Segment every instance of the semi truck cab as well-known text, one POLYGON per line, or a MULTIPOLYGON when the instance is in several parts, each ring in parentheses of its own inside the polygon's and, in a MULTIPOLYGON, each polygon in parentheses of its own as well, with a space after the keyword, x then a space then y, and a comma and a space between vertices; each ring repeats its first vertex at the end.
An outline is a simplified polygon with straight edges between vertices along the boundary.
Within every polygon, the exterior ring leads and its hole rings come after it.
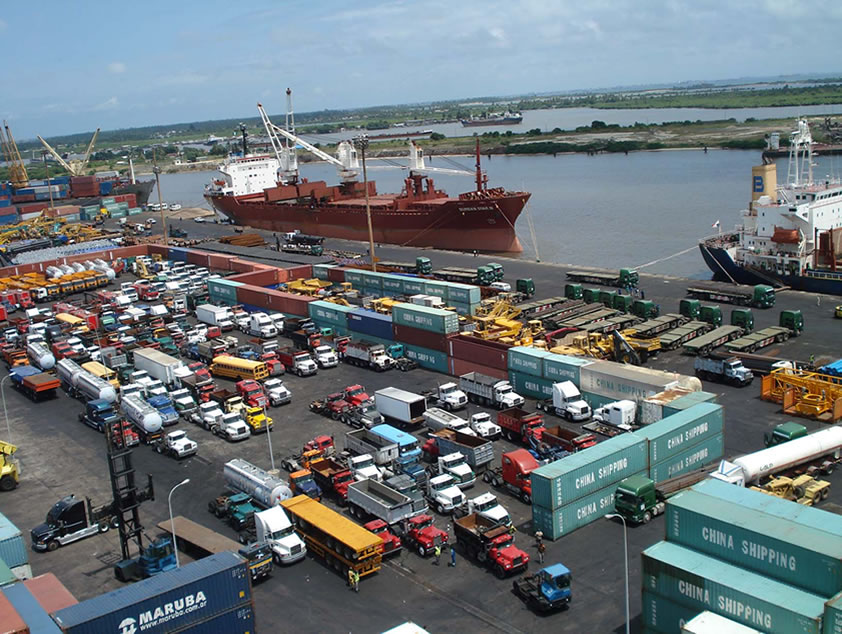
POLYGON ((306 547, 303 541, 295 531, 293 526, 283 509, 278 505, 271 508, 254 514, 255 527, 258 542, 267 542, 272 550, 274 563, 279 564, 291 564, 302 559, 306 553, 306 547))
POLYGON ((572 600, 570 570, 562 564, 554 564, 544 568, 532 575, 526 575, 514 581, 513 586, 515 593, 522 598, 533 608, 540 611, 547 611, 567 605, 572 600))
POLYGON ((808 432, 807 427, 794 422, 788 422, 777 425, 771 432, 767 432, 764 437, 765 447, 770 447, 806 436, 808 432))
POLYGON ((47 515, 44 523, 38 525, 31 530, 32 547, 37 551, 55 551, 58 547, 107 531, 114 519, 108 506, 97 509, 92 509, 89 500, 80 500, 71 495, 63 498, 53 505, 47 515))
POLYGON ((429 479, 427 482, 427 496, 439 514, 445 514, 452 513, 454 509, 464 503, 465 497, 457 485, 453 477, 448 474, 442 474, 429 479))
POLYGON ((464 455, 458 452, 454 452, 438 458, 438 469, 440 474, 447 474, 453 477, 455 484, 461 489, 470 488, 476 483, 476 475, 467 463, 464 455))

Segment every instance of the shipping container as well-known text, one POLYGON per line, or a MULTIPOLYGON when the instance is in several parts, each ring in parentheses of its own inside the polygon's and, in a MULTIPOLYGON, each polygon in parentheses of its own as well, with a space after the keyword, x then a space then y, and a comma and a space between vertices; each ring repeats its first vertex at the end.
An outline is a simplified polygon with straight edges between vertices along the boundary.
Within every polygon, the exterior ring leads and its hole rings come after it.
POLYGON ((392 319, 390 315, 384 315, 373 311, 360 308, 356 308, 347 314, 347 327, 351 331, 384 339, 392 339, 393 335, 393 331, 392 319))
POLYGON ((798 524, 827 532, 842 538, 842 516, 809 506, 796 504, 786 500, 760 492, 737 486, 712 478, 708 478, 693 486, 692 490, 720 499, 736 503, 760 513, 764 513, 792 521, 798 524))
POLYGON ((124 631, 126 619, 133 619, 138 631, 149 633, 176 631, 228 611, 251 600, 251 581, 247 562, 235 552, 222 552, 185 565, 177 569, 93 598, 55 613, 54 618, 63 631, 72 634, 94 634, 124 631))
POLYGON ((24 541, 21 531, 4 515, 0 512, 0 560, 4 561, 9 568, 14 568, 24 565, 28 563, 28 549, 24 541))
MULTIPOLYGON (((689 607, 668 600, 654 593, 644 589, 642 593, 641 612, 641 625, 649 631, 664 634, 678 634, 683 626, 700 613, 697 608, 689 607)), ((720 630, 720 634, 730 634, 729 630, 720 630)))
POLYGON ((723 411, 721 406, 713 403, 700 403, 691 408, 680 412, 632 433, 637 437, 645 439, 649 442, 649 464, 654 465, 670 459, 680 453, 685 453, 690 446, 723 433, 723 411))
POLYGON ((642 587, 667 599, 699 611, 708 610, 770 634, 821 634, 821 621, 824 609, 824 599, 815 595, 670 542, 660 542, 642 553, 642 587))
POLYGON ((548 509, 556 509, 614 484, 627 477, 647 470, 647 442, 630 434, 622 434, 534 470, 531 475, 533 502, 548 509))
POLYGON ((330 264, 317 264, 313 266, 313 274, 315 278, 324 281, 329 281, 329 269, 336 267, 336 265, 330 264))
POLYGON ((544 360, 552 355, 548 351, 532 347, 520 347, 512 347, 508 352, 508 368, 513 371, 536 377, 543 377, 544 360))
POLYGON ((10 601, 0 591, 0 631, 3 634, 31 634, 27 625, 18 613, 10 601))
MULTIPOLYGON (((615 512, 614 501, 616 489, 616 483, 584 496, 562 506, 552 509, 538 504, 535 500, 534 477, 533 479, 533 501, 532 508, 533 530, 541 530, 546 538, 555 540, 605 516, 615 512)), ((645 470, 635 474, 628 475, 645 475, 645 470)))
POLYGON ((382 289, 385 294, 394 295, 399 295, 403 294, 403 278, 399 276, 390 274, 387 274, 382 277, 382 289))
POLYGON ((842 634, 842 592, 825 603, 825 609, 823 619, 823 627, 822 634, 842 634))
POLYGON ((471 372, 475 372, 503 380, 509 380, 508 372, 504 369, 500 369, 475 363, 461 359, 456 359, 450 356, 449 360, 450 368, 449 374, 458 377, 471 372))
POLYGON ((392 309, 393 322, 398 325, 404 325, 431 331, 441 334, 448 334, 458 332, 459 328, 458 316, 454 312, 423 306, 405 303, 398 303, 392 309))
POLYGON ((633 400, 642 400, 673 386, 679 385, 677 375, 665 373, 659 376, 653 376, 639 372, 637 367, 606 361, 596 360, 580 369, 580 390, 612 398, 614 400, 628 399, 633 400))
POLYGON ((236 288, 243 285, 239 282, 223 279, 209 279, 207 283, 208 293, 209 298, 212 303, 238 304, 236 288))
POLYGON ((593 360, 582 357, 578 357, 552 353, 543 360, 543 377, 554 382, 563 382, 569 380, 573 382, 576 386, 580 386, 580 369, 585 366, 589 365, 593 360))
POLYGON ((701 402, 716 402, 717 398, 716 394, 703 391, 695 391, 675 400, 664 406, 664 417, 671 415, 674 413, 687 409, 701 402))
POLYGON ((18 579, 5 562, 0 558, 0 587, 16 582, 18 579))
POLYGON ((507 372, 508 366, 508 350, 511 346, 497 342, 487 341, 480 338, 467 335, 457 335, 449 338, 448 345, 448 353, 450 357, 464 361, 468 361, 495 368, 502 371, 507 372))
POLYGON ((508 375, 514 391, 521 395, 541 400, 549 398, 552 398, 552 391, 553 381, 522 373, 513 371, 509 371, 508 375))
POLYGON ((641 425, 649 425, 665 418, 675 412, 664 413, 664 407, 674 401, 692 392, 684 388, 678 387, 674 387, 654 395, 642 401, 639 406, 638 419, 641 425))
POLYGON ((363 282, 363 276, 361 270, 349 269, 345 269, 344 281, 345 281, 351 284, 353 288, 361 289, 363 282))
POLYGON ((404 326, 395 324, 392 328, 392 336, 394 341, 438 351, 444 353, 446 357, 449 347, 449 340, 447 335, 408 326, 404 326))
POLYGON ((184 629, 178 630, 178 634, 254 634, 256 628, 253 602, 245 604, 201 622, 191 625, 184 629))
POLYGON ((308 316, 312 319, 343 327, 347 327, 347 314, 356 310, 351 306, 343 306, 335 303, 322 300, 317 300, 308 304, 308 316))
MULTIPOLYGON (((708 436, 703 440, 690 447, 685 447, 681 453, 673 454, 668 458, 654 465, 650 464, 648 477, 658 483, 669 479, 698 469, 713 462, 717 463, 724 457, 724 434, 720 433, 714 436, 708 436)), ((716 467, 714 465, 710 465, 711 470, 716 467)))
POLYGON ((739 504, 726 501, 688 490, 669 499, 666 510, 666 539, 695 550, 821 596, 830 597, 842 591, 842 541, 836 536, 797 524, 791 521, 745 508, 739 504))
POLYGON ((47 613, 51 614, 57 611, 77 604, 78 601, 53 573, 47 573, 25 581, 23 583, 47 613))
POLYGON ((452 282, 447 282, 447 298, 448 302, 458 302, 466 304, 478 304, 481 299, 481 291, 479 287, 475 286, 452 282))
POLYGON ((446 353, 422 347, 410 345, 405 345, 406 353, 407 357, 416 361, 423 368, 446 374, 449 370, 448 358, 446 353))
POLYGON ((411 296, 411 295, 424 294, 426 286, 425 280, 415 277, 404 276, 403 285, 403 294, 411 296))
MULTIPOLYGON (((41 605, 29 591, 22 582, 0 589, 2 593, 29 628, 29 632, 41 634, 60 634, 61 631, 41 605)), ((116 628, 114 631, 120 632, 116 628)))
MULTIPOLYGON (((437 297, 445 301, 445 303, 452 303, 448 301, 448 283, 442 281, 426 280, 424 284, 424 293, 431 296, 437 297)), ((384 281, 384 290, 385 288, 385 279, 384 281)))
POLYGON ((470 315, 472 316, 476 314, 477 308, 480 304, 466 304, 458 302, 448 302, 448 306, 454 308, 458 315, 470 315))
POLYGON ((18 222, 18 218, 17 214, 6 215, 0 216, 0 224, 15 224, 18 222))

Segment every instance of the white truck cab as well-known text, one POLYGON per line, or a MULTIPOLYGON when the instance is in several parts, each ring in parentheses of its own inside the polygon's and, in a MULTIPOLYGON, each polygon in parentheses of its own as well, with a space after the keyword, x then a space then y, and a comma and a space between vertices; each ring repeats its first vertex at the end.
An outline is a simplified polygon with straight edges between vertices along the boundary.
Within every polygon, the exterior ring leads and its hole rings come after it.
POLYGON ((467 406, 468 399, 466 394, 460 389, 456 383, 452 382, 448 382, 438 386, 435 393, 438 399, 446 410, 450 411, 460 409, 467 406))
POLYGON ((338 357, 334 349, 327 345, 319 345, 312 351, 316 361, 321 368, 329 368, 338 366, 338 357))
POLYGON ((594 410, 593 419, 598 422, 613 426, 630 432, 634 427, 636 412, 636 405, 634 401, 626 400, 614 401, 594 410))
POLYGON ((447 474, 443 474, 428 479, 427 484, 427 498, 436 511, 441 514, 449 514, 453 512, 455 508, 463 504, 465 500, 465 496, 456 484, 453 477, 447 474))
POLYGON ((235 442, 249 438, 251 434, 249 427, 242 418, 239 413, 233 412, 223 414, 220 420, 213 428, 213 433, 218 436, 222 437, 231 442, 235 442))
POLYGON ((197 453, 198 449, 198 444, 188 438, 186 432, 182 430, 178 430, 168 433, 165 437, 165 446, 172 455, 180 459, 197 453))
POLYGON ((502 432, 500 426, 493 422, 490 414, 483 412, 479 412, 472 415, 469 422, 471 429, 480 437, 484 439, 492 440, 501 436, 502 432))
POLYGON ((263 384, 263 389, 272 407, 290 403, 292 399, 292 395, 289 389, 284 384, 282 380, 277 378, 267 380, 263 384))
POLYGON ((467 500, 467 514, 477 513, 495 523, 507 526, 511 526, 512 522, 508 512, 499 502, 496 496, 492 493, 488 492, 467 500))
POLYGON ((257 541, 268 543, 273 553, 273 559, 276 564, 290 564, 303 559, 306 553, 306 547, 303 541, 295 531, 293 526, 282 507, 277 506, 254 514, 257 541))
POLYGON ((476 483, 476 475, 468 464, 464 455, 458 452, 454 452, 444 456, 440 456, 437 463, 438 469, 440 474, 447 474, 452 476, 455 484, 461 489, 470 488, 476 483))
POLYGON ((367 479, 376 480, 374 481, 382 482, 383 475, 381 470, 376 464, 372 455, 368 454, 362 454, 348 459, 348 466, 352 472, 355 480, 360 481, 367 479))

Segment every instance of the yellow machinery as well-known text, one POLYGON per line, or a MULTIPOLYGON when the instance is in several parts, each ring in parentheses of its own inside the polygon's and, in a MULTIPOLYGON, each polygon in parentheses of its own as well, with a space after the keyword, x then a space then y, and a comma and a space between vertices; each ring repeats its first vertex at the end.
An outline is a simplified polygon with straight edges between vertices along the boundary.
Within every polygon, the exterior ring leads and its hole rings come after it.
POLYGON ((371 301, 371 308, 376 312, 383 314, 391 314, 393 306, 402 302, 400 302, 389 298, 376 298, 371 301))
POLYGON ((12 457, 17 450, 16 446, 4 441, 0 441, 0 490, 5 491, 10 491, 14 489, 18 486, 19 478, 19 469, 17 461, 12 457))
POLYGON ((752 486, 751 489, 804 505, 812 506, 829 496, 830 483, 823 480, 818 480, 811 476, 804 474, 794 478, 779 476, 760 486, 752 486))
POLYGON ((842 418, 842 384, 837 377, 791 368, 778 368, 762 378, 761 397, 766 400, 782 404, 784 413, 814 418, 828 422, 832 422, 842 418))
POLYGON ((150 280, 155 278, 156 274, 149 270, 145 260, 136 260, 136 274, 143 279, 150 280))
POLYGON ((314 297, 326 294, 326 289, 333 285, 331 282, 314 278, 312 279, 298 279, 287 283, 286 286, 288 292, 314 297))
POLYGON ((554 353, 575 356, 587 356, 592 358, 612 360, 637 365, 644 363, 648 358, 658 353, 661 348, 659 338, 645 339, 639 339, 633 336, 633 332, 627 331, 613 331, 606 334, 594 332, 578 332, 570 333, 550 350, 554 353))
POLYGON ((0 131, 0 145, 2 148, 2 153, 5 161, 9 167, 9 179, 12 185, 16 188, 21 188, 29 186, 29 179, 26 168, 8 124, 4 121, 3 129, 6 132, 0 131))

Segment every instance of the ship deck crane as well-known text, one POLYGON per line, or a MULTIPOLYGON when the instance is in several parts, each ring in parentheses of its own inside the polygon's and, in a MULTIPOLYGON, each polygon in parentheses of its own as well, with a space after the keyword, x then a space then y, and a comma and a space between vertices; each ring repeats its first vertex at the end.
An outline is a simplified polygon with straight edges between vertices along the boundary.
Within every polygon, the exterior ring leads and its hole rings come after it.
POLYGON ((94 145, 100 131, 98 127, 93 134, 82 160, 75 160, 67 161, 39 135, 37 137, 44 147, 71 176, 79 176, 83 175, 87 168, 94 145))
POLYGON ((9 180, 15 188, 21 188, 29 186, 29 179, 26 168, 8 124, 4 119, 3 128, 5 132, 0 131, 0 144, 5 162, 9 165, 9 180))

